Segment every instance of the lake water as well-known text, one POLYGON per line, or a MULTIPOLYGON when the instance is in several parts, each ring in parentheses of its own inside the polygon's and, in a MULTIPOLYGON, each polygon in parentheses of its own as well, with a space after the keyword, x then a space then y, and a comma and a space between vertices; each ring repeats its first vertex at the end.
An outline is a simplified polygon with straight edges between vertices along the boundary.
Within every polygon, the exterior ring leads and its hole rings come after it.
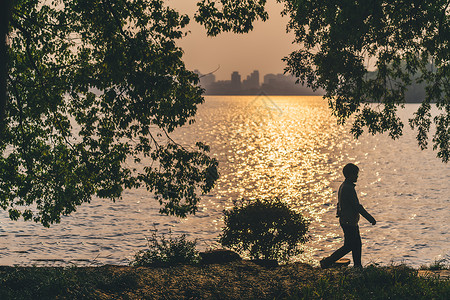
MULTIPOLYGON (((338 125, 321 97, 281 96, 208 96, 205 103, 199 107, 195 124, 177 131, 171 136, 182 145, 192 145, 199 140, 211 145, 211 154, 219 160, 221 176, 212 192, 202 198, 198 214, 184 219, 158 215, 159 205, 145 189, 125 191, 122 199, 113 203, 109 200, 95 199, 50 228, 29 222, 9 220, 6 212, 0 212, 0 265, 70 265, 127 264, 137 250, 146 248, 146 239, 156 227, 161 234, 170 231, 175 235, 186 233, 190 239, 197 239, 200 250, 216 247, 222 224, 222 210, 231 207, 233 199, 261 197, 280 197, 311 220, 310 231, 311 239, 305 246, 305 252, 295 260, 315 263, 342 245, 342 233, 335 215, 336 191, 343 178, 340 171, 347 162, 357 163, 361 170, 356 189, 362 204, 377 220, 377 226, 372 226, 362 217, 360 224, 363 246, 363 264, 373 263, 386 264, 403 262, 416 267, 433 262, 438 259, 450 259, 450 226, 448 221, 450 197, 450 165, 442 163, 431 150, 420 151, 415 140, 415 135, 406 124, 403 137, 394 141, 384 135, 364 135, 357 141, 348 133, 348 127, 338 125)), ((400 113, 406 121, 417 108, 417 104, 408 104, 400 113)))

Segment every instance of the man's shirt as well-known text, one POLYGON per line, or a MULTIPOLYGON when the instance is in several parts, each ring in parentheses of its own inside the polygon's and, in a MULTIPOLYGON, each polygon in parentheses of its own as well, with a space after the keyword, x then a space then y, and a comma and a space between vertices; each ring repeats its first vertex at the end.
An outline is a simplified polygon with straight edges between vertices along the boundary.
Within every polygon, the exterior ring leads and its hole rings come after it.
POLYGON ((360 218, 359 214, 359 209, 360 205, 355 189, 355 183, 345 180, 339 188, 338 195, 338 215, 340 219, 340 224, 348 225, 357 226, 360 218))

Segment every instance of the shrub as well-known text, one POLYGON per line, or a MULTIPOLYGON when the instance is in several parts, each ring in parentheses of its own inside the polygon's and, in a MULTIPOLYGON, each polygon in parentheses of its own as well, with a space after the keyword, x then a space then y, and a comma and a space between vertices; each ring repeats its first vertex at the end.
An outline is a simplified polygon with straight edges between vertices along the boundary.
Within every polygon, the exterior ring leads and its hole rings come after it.
POLYGON ((224 220, 225 226, 219 240, 222 246, 230 248, 242 254, 247 254, 253 259, 273 259, 284 262, 288 261, 291 257, 302 253, 301 244, 305 243, 308 239, 307 233, 309 222, 301 214, 290 208, 287 204, 277 198, 270 200, 243 200, 235 202, 233 209, 224 211, 224 220))
POLYGON ((433 263, 428 266, 421 266, 420 270, 421 269, 430 270, 446 270, 450 269, 450 265, 446 264, 447 260, 448 259, 438 259, 440 260, 435 260, 434 263, 433 263))
POLYGON ((147 238, 148 242, 148 249, 137 252, 133 260, 130 264, 133 266, 169 266, 181 264, 193 264, 198 263, 200 259, 198 251, 196 249, 197 240, 191 241, 187 240, 185 233, 179 237, 172 237, 171 231, 169 234, 169 238, 166 238, 165 235, 158 236, 156 229, 152 234, 150 238, 147 238))
POLYGON ((216 250, 211 250, 204 252, 200 252, 199 254, 201 258, 201 262, 204 264, 225 263, 242 260, 241 259, 241 257, 235 252, 230 250, 222 249, 214 249, 216 250))

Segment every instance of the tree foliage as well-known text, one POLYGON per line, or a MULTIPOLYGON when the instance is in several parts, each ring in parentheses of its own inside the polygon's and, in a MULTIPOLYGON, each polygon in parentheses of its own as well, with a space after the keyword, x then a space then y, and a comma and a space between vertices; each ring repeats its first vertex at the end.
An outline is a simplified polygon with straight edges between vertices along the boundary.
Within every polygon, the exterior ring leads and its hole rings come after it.
POLYGON ((241 1, 223 0, 216 1, 212 0, 204 0, 197 2, 198 10, 195 17, 195 20, 206 28, 208 35, 215 36, 221 32, 245 33, 253 29, 253 21, 260 19, 264 21, 268 20, 268 15, 264 8, 267 0, 245 0, 241 1))
MULTIPOLYGON (((171 140, 169 134, 178 127, 193 122, 197 105, 203 102, 197 76, 185 68, 182 58, 182 51, 174 42, 184 36, 189 18, 165 6, 162 0, 5 0, 0 5, 0 152, 0 207, 9 211, 11 218, 32 219, 47 226, 75 210, 78 205, 91 199, 92 195, 114 199, 120 197, 123 189, 144 186, 155 194, 162 206, 161 212, 182 216, 196 211, 200 193, 208 193, 217 178, 217 162, 208 156, 208 147, 198 142, 194 148, 186 149, 171 140), (142 171, 132 166, 146 157, 154 162, 142 171), (6 34, 9 42, 5 48, 6 34)), ((426 84, 426 96, 409 124, 418 131, 417 138, 421 148, 427 147, 429 133, 434 122, 433 148, 445 163, 449 160, 450 117, 449 84, 449 0, 417 1, 394 0, 343 1, 277 0, 285 5, 284 14, 291 16, 287 29, 293 31, 300 49, 286 56, 287 70, 314 89, 323 88, 332 111, 341 123, 351 120, 353 133, 358 138, 366 128, 371 134, 386 132, 395 139, 402 134, 403 124, 397 114, 398 107, 403 104, 405 91, 414 81, 426 84), (369 74, 369 59, 377 71, 369 74)), ((242 33, 252 30, 254 21, 268 19, 264 0, 199 0, 195 20, 205 26, 209 35, 214 36, 224 31, 242 33)))
MULTIPOLYGON (((427 147, 431 124, 434 123, 433 147, 443 162, 448 162, 450 155, 450 82, 449 19, 450 9, 448 0, 429 0, 421 1, 399 0, 362 0, 354 1, 277 0, 284 3, 285 8, 283 13, 290 17, 287 29, 295 33, 295 41, 300 48, 284 59, 287 64, 286 71, 296 76, 300 82, 305 83, 314 89, 323 88, 330 107, 340 123, 344 123, 351 118, 353 134, 358 138, 366 128, 371 134, 387 132, 392 138, 397 138, 401 135, 404 124, 397 115, 397 109, 403 105, 407 88, 416 82, 426 85, 426 97, 421 99, 421 105, 409 121, 411 127, 417 130, 417 140, 422 149, 427 147), (435 103, 438 112, 433 112, 431 103, 435 103), (369 67, 376 67, 376 72, 370 74, 369 67)), ((200 9, 197 19, 204 24, 210 35, 216 35, 219 30, 239 32, 240 24, 235 20, 231 19, 224 25, 214 27, 217 21, 232 15, 228 10, 235 1, 221 0, 223 11, 211 5, 204 6, 205 10, 200 9)), ((257 6, 257 15, 263 19, 267 16, 262 8, 266 1, 243 1, 241 5, 253 12, 257 6)))
POLYGON ((189 22, 189 18, 165 6, 162 0, 57 0, 53 1, 17 0, 12 7, 8 38, 8 73, 7 82, 8 100, 0 143, 0 207, 9 211, 11 219, 33 220, 47 226, 74 211, 79 204, 90 201, 93 195, 103 198, 118 199, 125 188, 134 188, 144 185, 155 194, 162 206, 161 213, 183 216, 196 211, 199 194, 210 191, 217 177, 217 161, 208 156, 209 147, 199 142, 189 150, 177 144, 169 136, 176 128, 193 122, 198 105, 204 102, 197 75, 186 69, 182 57, 182 50, 174 43, 185 35, 185 27, 189 22), (140 170, 135 166, 147 157, 153 162, 140 170))

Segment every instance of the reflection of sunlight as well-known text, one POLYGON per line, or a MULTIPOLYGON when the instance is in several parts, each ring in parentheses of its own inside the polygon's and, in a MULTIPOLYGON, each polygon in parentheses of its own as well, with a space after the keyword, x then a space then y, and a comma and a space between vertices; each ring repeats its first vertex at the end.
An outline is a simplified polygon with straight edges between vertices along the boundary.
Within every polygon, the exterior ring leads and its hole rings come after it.
MULTIPOLYGON (((251 199, 279 197, 309 218, 317 227, 323 220, 323 215, 328 211, 334 208, 335 201, 331 182, 338 178, 337 171, 340 167, 343 155, 336 153, 337 146, 343 142, 341 138, 344 134, 344 129, 338 126, 327 110, 323 108, 324 104, 319 98, 283 97, 272 97, 269 101, 265 95, 264 102, 257 99, 243 105, 242 109, 234 111, 232 116, 228 116, 230 122, 220 126, 222 130, 227 132, 228 150, 227 164, 221 164, 221 174, 225 174, 219 180, 216 192, 227 201, 234 199, 247 198, 251 199)), ((322 233, 315 231, 315 242, 325 239, 322 233)), ((306 251, 302 258, 308 260, 313 257, 305 257, 305 253, 314 253, 306 251)))
MULTIPOLYGON (((363 259, 381 261, 387 264, 393 259, 406 261, 416 266, 429 263, 439 256, 448 257, 449 226, 448 221, 449 168, 438 160, 433 152, 418 150, 414 132, 408 130, 400 140, 392 141, 387 135, 363 136, 357 142, 352 138, 347 129, 337 125, 325 102, 319 97, 263 96, 264 101, 254 96, 208 96, 205 103, 199 107, 196 123, 176 130, 171 137, 182 145, 191 146, 197 141, 202 141, 211 146, 211 156, 218 160, 220 177, 213 191, 202 197, 198 213, 185 219, 159 215, 159 205, 145 188, 125 191, 123 198, 114 203, 96 198, 92 203, 81 206, 75 214, 64 218, 63 222, 47 230, 31 223, 12 222, 6 217, 0 220, 0 234, 7 236, 0 241, 0 249, 8 249, 0 259, 3 264, 28 262, 42 258, 43 254, 68 260, 75 258, 92 260, 92 253, 100 251, 98 261, 109 264, 126 263, 126 258, 147 245, 145 237, 156 223, 161 233, 171 230, 177 234, 187 234, 189 239, 198 239, 198 250, 219 246, 217 240, 223 225, 223 210, 232 208, 233 201, 242 198, 266 198, 279 197, 311 220, 310 229, 311 240, 305 244, 304 253, 297 259, 317 263, 321 257, 328 255, 342 245, 342 231, 335 215, 336 191, 343 178, 341 172, 344 163, 353 162, 360 166, 361 174, 356 189, 364 206, 380 222, 373 227, 362 219, 360 225, 363 241, 363 259), (400 154, 408 159, 408 163, 398 159, 400 154)), ((417 105, 407 104, 408 113, 417 109, 417 105)))

